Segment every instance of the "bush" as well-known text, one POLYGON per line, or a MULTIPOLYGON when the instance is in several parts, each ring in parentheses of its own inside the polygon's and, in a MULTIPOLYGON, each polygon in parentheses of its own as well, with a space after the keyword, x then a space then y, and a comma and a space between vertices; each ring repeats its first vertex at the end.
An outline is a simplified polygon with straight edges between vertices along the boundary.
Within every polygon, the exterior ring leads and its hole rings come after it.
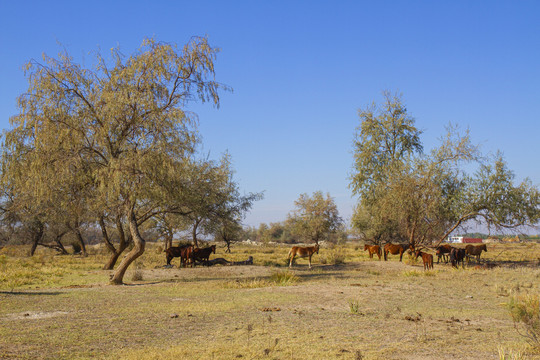
POLYGON ((329 264, 334 265, 344 264, 345 262, 345 256, 346 258, 345 252, 342 248, 336 247, 334 249, 329 251, 328 255, 326 256, 326 260, 329 264))
POLYGON ((511 297, 509 303, 507 304, 514 322, 514 325, 519 334, 525 338, 533 347, 540 349, 540 295, 524 294, 526 295, 516 295, 511 297))
POLYGON ((294 273, 287 271, 278 271, 273 273, 270 277, 270 280, 275 283, 282 286, 289 285, 296 283, 299 279, 294 273))

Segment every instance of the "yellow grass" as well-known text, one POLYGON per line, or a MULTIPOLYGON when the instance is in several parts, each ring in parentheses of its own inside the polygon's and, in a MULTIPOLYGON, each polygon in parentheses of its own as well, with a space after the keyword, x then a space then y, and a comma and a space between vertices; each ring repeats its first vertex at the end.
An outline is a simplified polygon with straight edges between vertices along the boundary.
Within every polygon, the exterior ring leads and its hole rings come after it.
POLYGON ((477 267, 474 262, 464 269, 452 269, 450 265, 436 264, 434 270, 424 271, 422 264, 391 256, 387 262, 369 258, 357 243, 322 250, 313 257, 313 269, 308 269, 307 259, 300 259, 289 271, 287 260, 288 246, 234 246, 232 255, 219 248, 215 256, 234 261, 246 260, 249 255, 254 257, 255 266, 221 266, 178 269, 178 258, 173 269, 164 268, 165 256, 158 246, 149 244, 137 267, 143 280, 132 280, 129 272, 125 279, 129 286, 109 286, 108 281, 111 271, 100 270, 108 257, 102 250, 90 248, 90 257, 58 256, 48 250, 41 249, 35 258, 26 257, 27 247, 3 248, 0 255, 0 358, 86 359, 91 358, 116 359, 382 359, 473 359, 504 358, 534 359, 540 356, 516 331, 507 305, 513 297, 540 294, 540 244, 488 244, 488 252, 482 255, 493 267, 477 267), (345 262, 333 264, 327 260, 336 254, 345 262))

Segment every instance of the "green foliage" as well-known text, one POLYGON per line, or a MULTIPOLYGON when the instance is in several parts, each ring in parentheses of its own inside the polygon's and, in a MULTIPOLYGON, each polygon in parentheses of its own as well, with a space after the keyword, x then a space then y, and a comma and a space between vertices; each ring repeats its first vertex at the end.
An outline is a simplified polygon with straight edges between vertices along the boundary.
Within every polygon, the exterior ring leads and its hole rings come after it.
POLYGON ((386 101, 382 108, 387 112, 376 116, 367 110, 360 113, 361 123, 355 144, 355 172, 351 179, 351 186, 354 192, 360 196, 352 221, 354 227, 368 240, 375 243, 386 241, 407 241, 411 243, 430 243, 434 240, 442 241, 453 231, 470 221, 482 221, 491 227, 513 229, 536 224, 540 218, 540 192, 527 178, 519 185, 514 185, 514 176, 500 155, 491 159, 481 155, 476 145, 472 144, 468 132, 462 135, 456 127, 450 126, 439 147, 435 148, 428 154, 421 153, 420 132, 414 126, 414 120, 407 115, 399 97, 391 97, 385 92, 386 101), (480 169, 472 175, 468 175, 464 170, 465 166, 477 165, 480 169))
POLYGON ((343 222, 339 214, 333 198, 327 193, 325 198, 321 191, 317 191, 311 197, 306 194, 301 194, 298 200, 295 201, 295 210, 288 215, 287 221, 293 233, 308 241, 312 241, 318 243, 320 240, 327 239, 331 233, 337 232, 342 227, 343 222))

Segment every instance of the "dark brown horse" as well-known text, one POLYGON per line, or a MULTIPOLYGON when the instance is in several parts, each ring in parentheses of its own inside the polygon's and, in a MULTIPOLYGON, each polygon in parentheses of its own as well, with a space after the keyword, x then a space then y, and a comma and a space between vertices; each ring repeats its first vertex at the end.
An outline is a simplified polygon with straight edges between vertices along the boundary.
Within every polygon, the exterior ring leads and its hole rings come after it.
POLYGON ((437 262, 438 264, 442 256, 444 263, 448 263, 449 254, 453 248, 451 245, 447 244, 445 244, 438 246, 436 249, 436 254, 438 258, 437 262))
POLYGON ((289 267, 292 267, 292 264, 296 256, 300 258, 308 257, 309 264, 309 268, 311 268, 311 259, 313 254, 315 253, 319 254, 319 245, 317 244, 318 245, 307 247, 305 247, 293 246, 289 252, 288 257, 290 261, 289 267))
POLYGON ((487 252, 487 248, 486 244, 476 245, 470 245, 470 244, 465 247, 466 255, 468 255, 467 261, 469 261, 469 257, 471 256, 475 256, 478 263, 480 260, 480 256, 483 250, 487 252))
POLYGON ((450 260, 452 264, 452 267, 458 268, 460 261, 462 264, 462 268, 464 268, 464 260, 466 256, 466 252, 465 249, 461 248, 453 248, 450 253, 450 260))
POLYGON ((366 251, 366 249, 369 253, 369 257, 372 259, 373 258, 373 254, 377 254, 377 255, 380 261, 381 259, 381 249, 379 245, 367 245, 367 243, 364 247, 364 251, 366 251))
POLYGON ((192 245, 180 245, 182 246, 175 247, 171 247, 165 250, 166 255, 167 265, 171 265, 171 260, 175 257, 180 257, 181 259, 181 263, 183 264, 182 258, 181 256, 182 250, 192 245))
POLYGON ((216 250, 216 245, 214 245, 204 248, 195 248, 193 249, 192 258, 194 265, 196 261, 203 262, 201 263, 206 264, 209 260, 210 254, 213 253, 215 254, 216 250))
POLYGON ((408 244, 396 244, 386 243, 384 247, 384 260, 387 261, 388 252, 389 254, 395 255, 400 254, 400 262, 402 261, 403 253, 409 249, 413 250, 412 246, 408 244))
POLYGON ((420 256, 421 256, 423 261, 424 269, 425 270, 433 269, 433 255, 423 252, 422 253, 419 249, 417 252, 416 250, 416 259, 420 256))

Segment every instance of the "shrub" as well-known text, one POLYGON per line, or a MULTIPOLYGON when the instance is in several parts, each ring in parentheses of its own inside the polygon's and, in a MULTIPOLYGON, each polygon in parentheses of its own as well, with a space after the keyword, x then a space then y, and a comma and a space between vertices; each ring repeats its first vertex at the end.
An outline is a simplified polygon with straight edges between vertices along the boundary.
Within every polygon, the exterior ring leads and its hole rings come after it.
POLYGON ((326 260, 329 264, 334 265, 344 264, 345 262, 345 256, 346 258, 345 252, 342 248, 336 247, 334 249, 330 250, 327 256, 326 255, 326 260))
POLYGON ((526 295, 515 295, 511 297, 509 302, 507 305, 514 322, 514 325, 519 334, 523 337, 534 347, 540 350, 540 295, 524 294, 526 295))
POLYGON ((270 277, 270 280, 275 283, 282 286, 290 285, 295 283, 300 279, 294 273, 287 271, 277 271, 273 273, 272 273, 270 277))
POLYGON ((358 300, 351 300, 350 299, 349 304, 350 313, 353 314, 357 315, 360 314, 359 308, 360 310, 360 305, 358 300))

